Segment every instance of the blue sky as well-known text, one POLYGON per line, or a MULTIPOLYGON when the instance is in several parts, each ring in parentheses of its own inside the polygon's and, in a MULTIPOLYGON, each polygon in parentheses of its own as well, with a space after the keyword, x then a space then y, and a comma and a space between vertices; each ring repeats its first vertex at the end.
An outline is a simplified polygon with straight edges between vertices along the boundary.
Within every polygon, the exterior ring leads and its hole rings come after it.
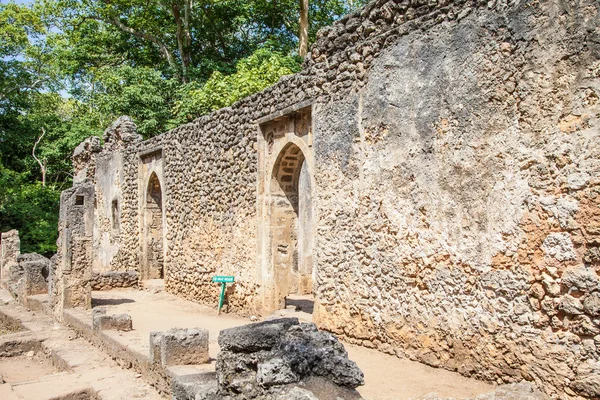
POLYGON ((30 0, 14 0, 10 1, 6 0, 0 0, 0 4, 6 4, 12 2, 19 4, 27 4, 33 2, 30 0))

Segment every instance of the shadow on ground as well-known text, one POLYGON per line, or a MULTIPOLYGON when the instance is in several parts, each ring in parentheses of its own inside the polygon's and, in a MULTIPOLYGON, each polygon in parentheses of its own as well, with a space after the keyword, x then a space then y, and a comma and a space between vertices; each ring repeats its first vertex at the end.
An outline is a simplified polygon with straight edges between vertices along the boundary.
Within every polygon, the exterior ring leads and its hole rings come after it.
POLYGON ((123 298, 119 299, 107 299, 93 298, 92 301, 92 307, 101 306, 107 306, 125 304, 129 303, 133 303, 136 301, 135 300, 123 298))
POLYGON ((286 298, 285 304, 286 308, 289 306, 294 306, 296 311, 301 311, 310 314, 312 314, 314 310, 314 300, 306 299, 298 299, 286 298))

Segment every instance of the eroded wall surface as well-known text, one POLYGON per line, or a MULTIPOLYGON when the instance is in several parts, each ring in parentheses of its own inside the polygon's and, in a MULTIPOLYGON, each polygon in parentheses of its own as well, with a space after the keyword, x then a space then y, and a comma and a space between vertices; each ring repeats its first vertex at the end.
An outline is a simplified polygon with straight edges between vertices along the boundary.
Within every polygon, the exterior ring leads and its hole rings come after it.
POLYGON ((20 243, 19 232, 13 229, 9 231, 0 233, 1 236, 0 241, 0 279, 3 280, 9 278, 10 274, 9 268, 17 263, 17 259, 20 254, 20 243))
MULTIPOLYGON (((549 393, 571 396, 599 397, 600 235, 598 123, 600 86, 599 4, 593 0, 532 2, 377 1, 321 31, 300 73, 284 78, 271 88, 148 141, 140 142, 130 129, 111 128, 100 151, 90 142, 89 156, 76 165, 80 177, 96 182, 97 195, 95 250, 107 253, 98 270, 139 271, 143 264, 146 193, 153 171, 161 187, 163 268, 166 290, 193 300, 216 306, 219 286, 210 282, 213 275, 235 275, 236 281, 227 294, 229 310, 242 313, 269 312, 282 301, 277 286, 278 272, 267 262, 275 251, 312 247, 313 274, 306 274, 306 285, 315 291, 317 324, 359 344, 492 381, 532 380, 549 393), (289 173, 311 191, 310 199, 299 195, 298 208, 311 204, 300 224, 313 224, 295 237, 272 226, 273 178, 283 190, 281 205, 293 198, 286 190, 287 175, 272 176, 277 157, 291 142, 302 150, 310 177, 289 173), (282 132, 283 141, 270 140, 267 127, 296 119, 301 110, 310 110, 306 137, 291 129, 282 132), (107 214, 115 197, 119 206, 118 231, 107 214), (313 232, 312 242, 304 233, 313 232)), ((278 210, 287 217, 291 208, 278 210)))
POLYGON ((478 8, 459 20, 402 35, 373 62, 365 88, 343 100, 320 104, 313 110, 319 223, 317 239, 317 309, 319 324, 360 344, 482 378, 501 381, 533 380, 550 392, 571 395, 599 396, 599 263, 598 248, 600 143, 599 132, 600 57, 598 2, 527 2, 504 9, 478 8))
POLYGON ((73 187, 62 192, 60 202, 59 227, 59 236, 57 242, 57 251, 50 274, 52 280, 50 296, 50 303, 53 313, 58 320, 62 321, 64 309, 76 307, 91 308, 91 289, 90 282, 92 273, 94 210, 94 185, 90 182, 80 182, 73 187))

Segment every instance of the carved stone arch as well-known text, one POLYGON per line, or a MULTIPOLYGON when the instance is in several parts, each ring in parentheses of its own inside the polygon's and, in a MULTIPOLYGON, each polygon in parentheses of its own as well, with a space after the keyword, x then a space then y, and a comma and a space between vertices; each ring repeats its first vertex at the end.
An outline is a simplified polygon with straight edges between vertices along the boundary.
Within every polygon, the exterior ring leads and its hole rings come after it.
POLYGON ((312 293, 312 219, 311 180, 305 155, 298 144, 289 141, 280 150, 272 168, 269 191, 270 199, 270 222, 271 256, 276 295, 280 307, 289 294, 308 294, 312 293))
POLYGON ((262 311, 266 313, 303 301, 302 309, 309 312, 319 288, 312 288, 317 274, 313 257, 314 239, 313 212, 314 208, 312 203, 316 186, 314 178, 314 157, 312 149, 313 138, 312 117, 312 107, 309 100, 264 117, 257 121, 260 133, 257 138, 258 146, 258 197, 257 208, 258 222, 257 231, 258 245, 257 270, 261 284, 260 291, 262 311))
POLYGON ((147 181, 143 205, 143 220, 142 229, 143 233, 142 248, 142 269, 141 273, 142 279, 159 279, 164 277, 163 246, 163 192, 160 180, 156 172, 152 171, 147 181))

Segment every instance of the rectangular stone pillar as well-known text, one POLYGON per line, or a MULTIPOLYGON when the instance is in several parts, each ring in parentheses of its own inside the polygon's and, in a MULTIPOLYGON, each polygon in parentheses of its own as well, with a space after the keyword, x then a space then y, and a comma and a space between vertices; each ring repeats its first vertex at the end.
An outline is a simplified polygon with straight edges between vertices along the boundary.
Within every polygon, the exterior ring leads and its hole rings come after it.
POLYGON ((13 265, 17 263, 17 258, 20 254, 20 240, 18 230, 9 230, 11 231, 0 233, 0 280, 6 280, 9 276, 9 268, 13 265))
POLYGON ((82 307, 91 309, 91 286, 90 282, 92 271, 92 240, 94 209, 94 197, 95 193, 93 184, 85 182, 62 192, 60 203, 59 226, 59 238, 57 242, 57 254, 52 273, 52 284, 51 303, 55 317, 62 321, 62 313, 65 308, 82 307))

